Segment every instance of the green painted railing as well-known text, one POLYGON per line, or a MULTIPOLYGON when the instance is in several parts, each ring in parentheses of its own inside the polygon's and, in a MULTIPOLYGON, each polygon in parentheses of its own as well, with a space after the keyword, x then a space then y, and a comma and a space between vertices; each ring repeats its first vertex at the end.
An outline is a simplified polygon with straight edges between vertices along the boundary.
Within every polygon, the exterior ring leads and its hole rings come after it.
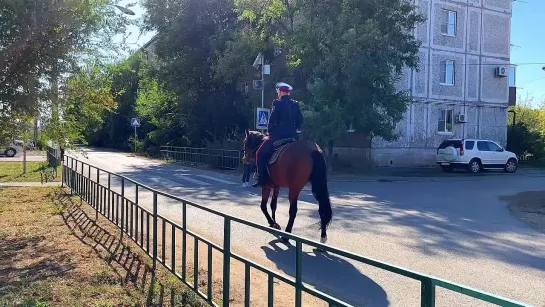
POLYGON ((421 306, 432 307, 436 305, 436 291, 438 287, 501 306, 528 306, 528 305, 470 288, 461 285, 369 258, 280 231, 219 212, 172 195, 154 189, 124 176, 118 175, 95 167, 69 156, 64 157, 62 172, 64 185, 95 209, 97 219, 99 214, 103 216, 120 228, 122 235, 127 235, 153 259, 153 269, 159 262, 212 306, 218 306, 215 302, 221 298, 214 298, 212 288, 212 252, 217 251, 223 255, 223 289, 222 306, 230 306, 231 268, 231 260, 235 259, 245 264, 244 292, 245 306, 250 306, 250 286, 251 268, 267 274, 268 306, 274 306, 274 280, 281 281, 295 288, 295 306, 302 306, 302 296, 304 292, 326 302, 331 306, 353 306, 341 299, 312 288, 303 283, 303 247, 308 246, 397 274, 420 282, 421 286, 420 296, 421 306), (296 241, 295 278, 285 276, 231 251, 231 227, 233 223, 238 223, 258 229, 276 236, 281 236, 296 241), (196 208, 223 218, 223 246, 216 244, 192 231, 187 228, 187 213, 189 208, 196 208), (158 195, 179 202, 182 206, 182 224, 180 225, 158 214, 158 195), (199 288, 199 242, 207 245, 207 288, 205 293, 199 288), (187 260, 188 236, 194 239, 194 268, 193 281, 188 280, 187 260), (139 202, 139 190, 146 190, 152 193, 153 211, 146 210, 139 202), (176 235, 181 232, 183 238, 182 245, 182 271, 177 271, 176 235), (134 201, 125 196, 125 183, 135 184, 134 201), (112 176, 121 181, 120 193, 112 190, 112 176), (107 175, 107 182, 100 182, 101 174, 107 175), (166 247, 170 246, 171 254, 167 260, 166 247), (166 230, 170 230, 170 237, 167 241, 166 230), (91 178, 92 170, 96 173, 96 178, 91 178))

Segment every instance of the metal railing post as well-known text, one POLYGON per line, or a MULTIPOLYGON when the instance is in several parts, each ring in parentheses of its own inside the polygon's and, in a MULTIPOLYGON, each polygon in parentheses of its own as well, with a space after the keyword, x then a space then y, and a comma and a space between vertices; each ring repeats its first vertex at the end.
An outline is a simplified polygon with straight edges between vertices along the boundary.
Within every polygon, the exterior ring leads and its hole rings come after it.
POLYGON ((88 168, 88 179, 86 189, 86 199, 90 204, 92 200, 91 199, 91 166, 89 163, 88 168))
POLYGON ((96 208, 95 213, 95 221, 98 221, 99 216, 98 211, 99 213, 99 205, 101 198, 99 194, 100 188, 100 169, 97 168, 97 173, 96 180, 97 178, 95 197, 96 208))
POLYGON ((296 274, 295 295, 295 306, 297 307, 301 307, 302 305, 302 286, 303 288, 302 281, 302 259, 303 257, 302 244, 299 240, 296 243, 296 274))
POLYGON ((84 165, 82 161, 81 163, 81 169, 80 184, 79 188, 80 200, 80 204, 82 201, 84 192, 83 188, 84 176, 83 177, 84 169, 84 165))
POLYGON ((435 307, 435 286, 433 283, 432 279, 426 278, 428 279, 425 279, 421 280, 421 307, 435 307))
POLYGON ((124 188, 125 182, 124 184, 124 179, 122 176, 121 181, 121 220, 120 224, 121 232, 121 236, 123 236, 124 230, 124 218, 125 214, 124 209, 124 188))
POLYGON ((64 188, 65 186, 66 175, 65 175, 64 158, 65 157, 62 157, 61 166, 61 187, 64 188))
POLYGON ((153 270, 155 275, 158 249, 158 233, 157 235, 158 229, 158 207, 157 192, 154 191, 153 194, 153 270))
POLYGON ((228 217, 224 217, 224 243, 223 250, 224 248, 223 271, 223 307, 229 307, 230 303, 230 269, 231 247, 231 241, 230 237, 231 233, 231 219, 228 217))
POLYGON ((75 182, 75 178, 74 171, 75 173, 74 166, 74 158, 71 157, 70 159, 71 161, 70 179, 70 186, 71 190, 70 191, 71 195, 73 195, 73 193, 75 182))
MULTIPOLYGON (((111 175, 112 174, 108 173, 107 191, 107 205, 108 217, 110 217, 111 209, 110 211, 111 205, 111 175)), ((113 221, 113 218, 110 219, 113 221)))
POLYGON ((187 257, 186 253, 187 249, 187 217, 186 219, 187 213, 187 206, 186 202, 182 202, 182 226, 183 230, 182 235, 183 239, 182 244, 182 276, 184 280, 185 280, 187 272, 187 267, 186 265, 187 257))

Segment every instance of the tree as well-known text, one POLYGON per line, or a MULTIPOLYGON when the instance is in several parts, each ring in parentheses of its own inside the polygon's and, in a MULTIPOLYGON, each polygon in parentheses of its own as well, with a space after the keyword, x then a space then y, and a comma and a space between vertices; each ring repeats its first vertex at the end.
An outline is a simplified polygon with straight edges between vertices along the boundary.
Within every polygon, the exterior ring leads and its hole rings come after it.
POLYGON ((241 16, 263 37, 288 50, 289 65, 294 69, 295 81, 308 90, 310 99, 305 104, 306 123, 311 136, 326 144, 346 133, 349 127, 369 136, 390 140, 395 138, 394 129, 404 114, 410 99, 408 93, 396 90, 395 85, 404 67, 416 69, 418 61, 417 53, 420 45, 412 33, 416 25, 424 20, 410 1, 402 0, 381 1, 337 0, 315 1, 309 0, 261 1, 237 0, 236 4, 241 16), (317 116, 324 113, 328 116, 317 116))
MULTIPOLYGON (((129 148, 129 138, 134 135, 134 130, 131 126, 130 119, 137 116, 136 109, 136 100, 138 95, 141 69, 145 60, 140 52, 133 54, 126 60, 106 66, 105 69, 112 80, 111 89, 118 107, 114 112, 108 112, 104 115, 103 122, 99 129, 87 134, 87 142, 95 146, 101 146, 126 150, 129 148)), ((145 130, 146 127, 141 127, 139 131, 145 130)))
POLYGON ((530 156, 535 159, 540 159, 545 158, 545 136, 538 132, 534 131, 524 123, 518 122, 515 126, 511 126, 508 131, 508 142, 507 149, 515 153, 519 157, 523 157, 530 156))
POLYGON ((238 19, 231 0, 183 0, 171 2, 156 0, 147 0, 142 3, 148 10, 146 21, 147 28, 159 31, 155 42, 158 61, 146 73, 147 75, 138 105, 142 115, 149 116, 158 110, 164 110, 162 124, 155 120, 159 131, 150 135, 157 141, 166 141, 167 136, 173 138, 167 141, 182 145, 201 146, 206 143, 231 138, 248 126, 245 114, 248 106, 242 93, 237 90, 237 84, 231 81, 225 82, 225 70, 218 69, 218 57, 227 47, 227 42, 238 32, 238 19), (147 98, 154 96, 165 98, 153 101, 147 98))
POLYGON ((538 108, 533 98, 528 96, 524 98, 518 97, 517 102, 517 106, 510 107, 510 110, 516 112, 510 114, 509 122, 512 124, 508 129, 508 149, 516 154, 520 157, 529 156, 535 159, 540 159, 545 158, 545 111, 544 107, 538 108), (515 121, 514 113, 516 115, 516 123, 515 121))
POLYGON ((88 65, 81 67, 78 72, 72 75, 66 80, 66 84, 63 90, 63 94, 55 103, 55 108, 49 108, 49 121, 45 123, 44 133, 52 140, 61 146, 61 150, 69 147, 73 144, 82 143, 86 143, 87 137, 99 129, 108 113, 112 112, 117 108, 117 104, 115 100, 117 93, 112 90, 112 78, 108 71, 102 66, 96 63, 92 63, 88 65))
MULTIPOLYGON (((62 0, 22 0, 0 2, 0 10, 3 16, 0 22, 0 30, 3 34, 0 38, 0 100, 5 108, 4 117, 9 117, 12 121, 22 117, 37 117, 39 113, 48 113, 44 117, 48 121, 51 137, 58 137, 70 135, 69 139, 81 139, 73 134, 75 130, 61 131, 69 128, 70 109, 61 109, 60 100, 69 101, 74 92, 66 93, 65 89, 73 90, 75 86, 69 86, 67 79, 74 80, 71 75, 78 72, 81 63, 93 59, 104 59, 110 55, 103 51, 115 50, 123 45, 114 42, 114 36, 123 32, 129 21, 121 14, 116 14, 113 0, 78 1, 62 0)), ((5 133, 6 125, 0 125, 0 134, 5 133)), ((62 139, 54 139, 56 143, 62 139)))

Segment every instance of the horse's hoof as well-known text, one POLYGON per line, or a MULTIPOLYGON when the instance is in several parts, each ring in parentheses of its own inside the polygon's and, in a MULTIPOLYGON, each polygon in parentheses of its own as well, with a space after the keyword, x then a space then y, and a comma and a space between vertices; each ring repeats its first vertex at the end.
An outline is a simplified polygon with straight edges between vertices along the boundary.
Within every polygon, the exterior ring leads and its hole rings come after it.
POLYGON ((325 244, 327 243, 327 236, 323 237, 320 238, 320 243, 325 244))
POLYGON ((281 230, 281 228, 279 224, 278 223, 274 223, 271 227, 277 230, 281 230))

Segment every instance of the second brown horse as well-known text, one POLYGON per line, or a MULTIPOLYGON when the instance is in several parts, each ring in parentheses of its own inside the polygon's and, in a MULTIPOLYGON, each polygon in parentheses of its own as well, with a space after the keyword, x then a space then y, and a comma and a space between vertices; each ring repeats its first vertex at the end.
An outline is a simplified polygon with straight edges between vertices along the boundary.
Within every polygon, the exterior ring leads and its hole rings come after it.
MULTIPOLYGON (((285 231, 291 233, 298 209, 297 205, 298 199, 300 193, 307 183, 311 182, 313 195, 318 202, 319 207, 320 227, 321 232, 320 243, 327 243, 327 229, 332 219, 332 211, 327 182, 327 166, 325 158, 321 149, 317 144, 307 141, 298 141, 288 145, 282 152, 274 164, 269 165, 270 185, 262 188, 262 195, 261 208, 270 226, 277 229, 280 229, 275 216, 277 205, 277 201, 280 188, 288 188, 290 205, 289 214, 289 219, 285 231), (273 197, 271 203, 272 216, 268 214, 267 204, 272 189, 273 191, 273 197)), ((255 131, 247 131, 244 143, 244 151, 253 155, 263 142, 265 137, 262 133, 255 131)))

